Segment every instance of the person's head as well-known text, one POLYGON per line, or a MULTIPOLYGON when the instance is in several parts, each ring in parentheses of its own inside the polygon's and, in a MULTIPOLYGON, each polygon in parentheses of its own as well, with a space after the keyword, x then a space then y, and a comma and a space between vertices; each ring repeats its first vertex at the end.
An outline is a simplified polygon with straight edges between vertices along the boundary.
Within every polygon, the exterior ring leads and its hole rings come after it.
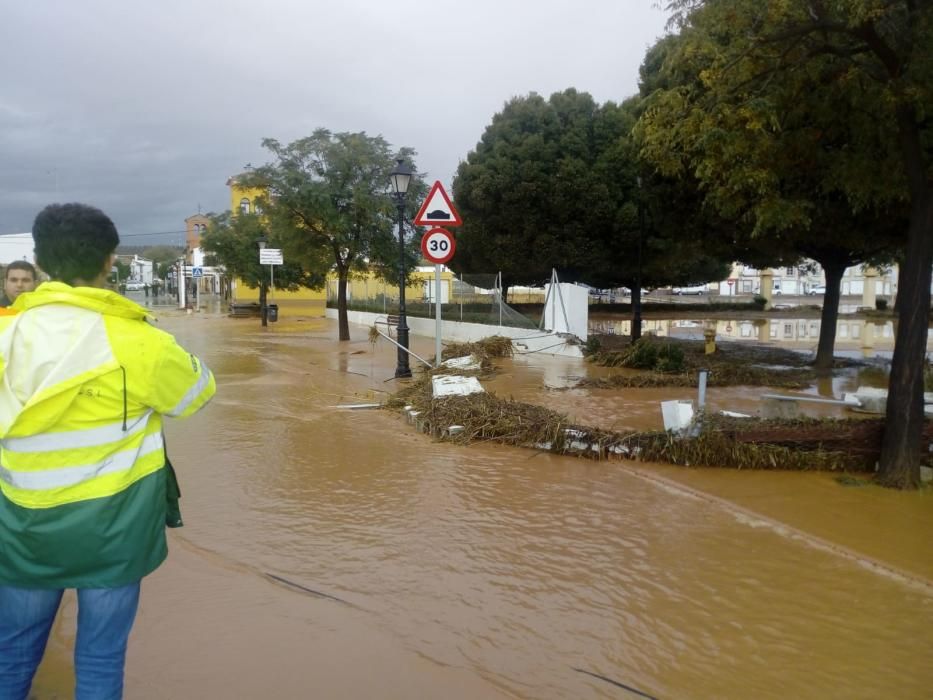
POLYGON ((19 260, 11 262, 6 268, 4 279, 4 292, 7 298, 10 302, 15 301, 18 296, 22 293, 31 291, 35 288, 37 279, 37 273, 35 267, 30 263, 24 260, 19 260))
POLYGON ((35 244, 36 263, 54 280, 77 286, 101 286, 109 273, 112 263, 112 256, 119 242, 119 236, 113 222, 99 209, 84 204, 73 203, 48 205, 36 217, 32 231, 35 244))

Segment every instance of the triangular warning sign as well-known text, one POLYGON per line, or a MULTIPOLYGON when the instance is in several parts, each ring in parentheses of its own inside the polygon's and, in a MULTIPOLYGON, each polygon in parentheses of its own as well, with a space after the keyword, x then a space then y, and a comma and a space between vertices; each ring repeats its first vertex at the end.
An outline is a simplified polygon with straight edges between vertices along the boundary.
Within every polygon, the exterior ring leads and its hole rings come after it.
POLYGON ((440 181, 435 181, 419 211, 414 221, 414 225, 427 226, 462 226, 462 221, 440 181))

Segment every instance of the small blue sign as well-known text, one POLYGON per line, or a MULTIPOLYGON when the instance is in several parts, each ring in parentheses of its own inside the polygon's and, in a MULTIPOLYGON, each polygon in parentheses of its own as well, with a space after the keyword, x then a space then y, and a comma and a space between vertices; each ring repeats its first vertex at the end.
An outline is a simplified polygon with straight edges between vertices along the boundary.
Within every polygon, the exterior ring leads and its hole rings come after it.
POLYGON ((195 266, 197 267, 192 267, 192 271, 191 273, 193 278, 199 278, 203 277, 203 269, 204 268, 200 267, 195 266))

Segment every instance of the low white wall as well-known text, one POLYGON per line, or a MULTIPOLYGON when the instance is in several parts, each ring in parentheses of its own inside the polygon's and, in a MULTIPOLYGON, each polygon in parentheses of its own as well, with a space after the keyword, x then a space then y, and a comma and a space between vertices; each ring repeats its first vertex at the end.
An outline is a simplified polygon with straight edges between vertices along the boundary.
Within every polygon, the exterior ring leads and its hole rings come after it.
MULTIPOLYGON (((499 335, 513 339, 513 344, 518 352, 536 352, 571 357, 583 357, 582 349, 577 339, 567 334, 558 334, 532 329, 451 321, 444 320, 441 325, 441 333, 443 341, 474 342, 493 335, 499 335)), ((431 338, 435 337, 436 320, 419 317, 408 317, 407 321, 412 334, 431 338)), ((377 319, 385 320, 387 315, 367 312, 348 311, 348 319, 350 323, 371 327, 377 319)), ((326 308, 326 318, 337 319, 337 310, 333 308, 326 308)))

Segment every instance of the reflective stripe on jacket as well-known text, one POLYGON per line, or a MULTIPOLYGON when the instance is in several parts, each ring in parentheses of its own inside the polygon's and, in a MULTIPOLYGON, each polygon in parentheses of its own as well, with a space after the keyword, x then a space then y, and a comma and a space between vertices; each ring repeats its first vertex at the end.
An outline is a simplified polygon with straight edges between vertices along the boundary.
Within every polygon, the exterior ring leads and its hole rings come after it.
POLYGON ((212 373, 195 357, 180 347, 170 335, 149 325, 146 309, 110 291, 49 282, 17 299, 13 307, 21 313, 0 318, 0 583, 30 587, 97 587, 123 585, 152 571, 164 558, 166 463, 162 434, 162 415, 185 417, 201 409, 216 391, 212 373))

